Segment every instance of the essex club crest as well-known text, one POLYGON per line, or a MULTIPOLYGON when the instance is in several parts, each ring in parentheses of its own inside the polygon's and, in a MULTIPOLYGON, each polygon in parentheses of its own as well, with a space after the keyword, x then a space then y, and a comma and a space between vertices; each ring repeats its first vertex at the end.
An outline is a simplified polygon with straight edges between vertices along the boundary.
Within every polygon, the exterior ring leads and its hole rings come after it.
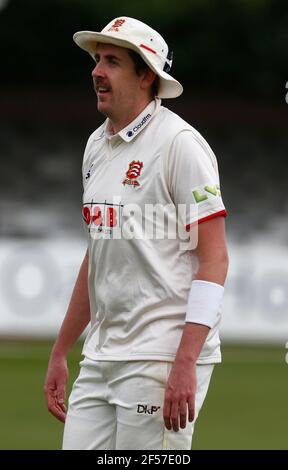
POLYGON ((129 168, 126 173, 127 178, 124 179, 122 183, 125 185, 127 184, 135 187, 140 185, 137 179, 140 176, 143 165, 143 162, 133 160, 129 165, 129 168))

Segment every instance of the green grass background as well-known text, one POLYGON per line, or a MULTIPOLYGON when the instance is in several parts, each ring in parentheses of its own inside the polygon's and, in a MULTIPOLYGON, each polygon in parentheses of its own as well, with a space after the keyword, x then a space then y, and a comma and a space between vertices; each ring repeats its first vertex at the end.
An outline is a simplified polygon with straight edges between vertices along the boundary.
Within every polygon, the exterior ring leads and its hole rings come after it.
MULTIPOLYGON (((243 347, 226 345, 222 347, 223 363, 215 367, 209 391, 196 425, 193 441, 193 449, 288 449, 287 425, 288 421, 288 365, 285 361, 286 348, 256 346, 243 347)), ((1 342, 0 350, 1 392, 0 409, 1 420, 0 433, 0 450, 23 449, 59 449, 61 444, 63 425, 51 416, 46 409, 43 392, 43 386, 49 353, 53 344, 45 342, 41 343, 21 342, 1 342)), ((81 345, 77 344, 69 357, 70 378, 68 392, 78 373, 81 345)))

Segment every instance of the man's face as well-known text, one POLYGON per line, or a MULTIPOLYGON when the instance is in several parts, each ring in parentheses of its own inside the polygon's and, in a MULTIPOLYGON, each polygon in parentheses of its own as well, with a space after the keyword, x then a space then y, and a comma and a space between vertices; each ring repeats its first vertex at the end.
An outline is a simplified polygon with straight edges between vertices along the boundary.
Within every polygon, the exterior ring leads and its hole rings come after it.
POLYGON ((140 90, 140 78, 136 73, 133 62, 126 49, 117 46, 106 44, 98 44, 95 56, 96 65, 92 73, 94 87, 98 100, 98 110, 103 114, 113 120, 119 120, 122 116, 126 116, 134 109, 137 95, 140 90))

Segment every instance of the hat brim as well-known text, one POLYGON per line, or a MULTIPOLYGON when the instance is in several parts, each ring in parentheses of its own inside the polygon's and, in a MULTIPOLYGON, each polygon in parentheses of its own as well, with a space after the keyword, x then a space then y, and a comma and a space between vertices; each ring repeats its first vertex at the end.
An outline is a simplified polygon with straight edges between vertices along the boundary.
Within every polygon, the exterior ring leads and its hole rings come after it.
POLYGON ((110 44, 125 48, 131 49, 137 52, 147 64, 159 77, 159 87, 157 96, 164 99, 171 98, 175 98, 181 95, 183 91, 182 85, 170 75, 152 64, 146 56, 143 50, 125 39, 122 39, 120 36, 114 37, 108 34, 89 31, 80 31, 73 34, 73 39, 78 46, 90 54, 95 61, 95 56, 98 43, 103 43, 110 44))

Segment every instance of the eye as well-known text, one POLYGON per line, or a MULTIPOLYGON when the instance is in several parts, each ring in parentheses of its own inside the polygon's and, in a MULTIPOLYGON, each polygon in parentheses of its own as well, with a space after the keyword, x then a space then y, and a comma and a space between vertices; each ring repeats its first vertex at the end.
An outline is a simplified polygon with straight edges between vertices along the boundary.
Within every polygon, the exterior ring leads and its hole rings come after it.
POLYGON ((108 63, 113 65, 117 65, 118 64, 118 60, 114 57, 109 57, 108 59, 108 63))

